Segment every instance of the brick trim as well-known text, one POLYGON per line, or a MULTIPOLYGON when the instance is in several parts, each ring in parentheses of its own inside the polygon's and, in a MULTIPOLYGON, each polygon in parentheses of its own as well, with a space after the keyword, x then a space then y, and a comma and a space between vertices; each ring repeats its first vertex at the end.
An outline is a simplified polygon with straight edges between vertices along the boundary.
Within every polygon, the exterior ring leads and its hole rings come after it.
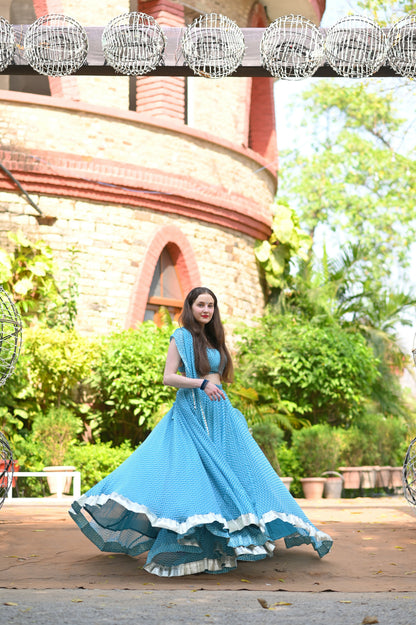
POLYGON ((156 265, 162 251, 167 245, 175 266, 182 287, 185 294, 195 287, 200 285, 200 275, 195 255, 192 247, 187 238, 177 226, 165 226, 157 230, 148 246, 133 289, 126 321, 126 328, 134 327, 139 322, 143 322, 151 284, 156 265))
MULTIPOLYGON (((0 153, 0 159, 30 193, 80 198, 107 204, 120 204, 140 208, 146 208, 160 212, 176 214, 232 229, 259 239, 266 239, 270 236, 271 216, 268 209, 254 200, 237 193, 231 193, 223 187, 208 184, 188 176, 162 172, 158 170, 104 159, 93 159, 76 155, 46 151, 17 152, 3 149, 0 153)), ((0 188, 9 191, 16 191, 12 181, 0 171, 0 188)))
POLYGON ((128 122, 145 125, 177 134, 194 138, 216 146, 221 147, 250 159, 259 166, 268 171, 273 177, 276 185, 277 176, 275 168, 268 163, 267 159, 250 149, 204 131, 185 126, 173 120, 155 118, 149 115, 139 114, 133 111, 124 111, 115 108, 99 106, 84 102, 78 102, 34 94, 29 94, 0 90, 0 101, 19 103, 27 107, 34 106, 42 106, 53 109, 59 109, 116 119, 122 122, 128 122))

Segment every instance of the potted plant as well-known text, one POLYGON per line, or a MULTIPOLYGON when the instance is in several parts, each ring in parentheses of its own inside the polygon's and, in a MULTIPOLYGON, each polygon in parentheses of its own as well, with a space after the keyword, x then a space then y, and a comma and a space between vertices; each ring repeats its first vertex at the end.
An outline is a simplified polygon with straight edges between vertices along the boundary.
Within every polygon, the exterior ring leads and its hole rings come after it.
POLYGON ((293 433, 293 442, 292 447, 300 465, 303 477, 300 478, 305 497, 315 499, 322 497, 327 478, 321 475, 328 471, 334 471, 338 463, 340 451, 340 435, 338 430, 326 424, 318 424, 310 427, 306 427, 293 433))
MULTIPOLYGON (((74 471, 76 467, 64 465, 65 456, 70 446, 76 439, 77 434, 81 432, 83 428, 82 420, 78 417, 68 408, 62 406, 60 407, 52 407, 44 414, 40 414, 34 419, 32 431, 34 440, 40 448, 41 454, 46 465, 42 470, 50 472, 74 471)), ((48 476, 47 478, 49 489, 51 494, 60 493, 69 493, 72 479, 73 478, 69 477, 62 481, 62 476, 48 476)))

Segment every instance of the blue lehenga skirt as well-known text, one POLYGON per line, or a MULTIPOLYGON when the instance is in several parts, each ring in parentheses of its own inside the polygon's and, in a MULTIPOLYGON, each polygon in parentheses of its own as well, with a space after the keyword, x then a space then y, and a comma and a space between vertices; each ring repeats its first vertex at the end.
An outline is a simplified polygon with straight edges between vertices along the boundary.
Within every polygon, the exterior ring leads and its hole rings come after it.
POLYGON ((121 553, 136 556, 148 550, 145 570, 160 576, 178 576, 202 572, 221 573, 235 569, 238 560, 257 560, 273 554, 274 541, 283 537, 287 547, 310 543, 321 558, 331 549, 332 539, 312 524, 282 482, 254 440, 241 413, 232 406, 229 400, 211 401, 201 390, 179 389, 174 405, 147 438, 123 464, 71 505, 70 514, 85 535, 103 551, 121 553))

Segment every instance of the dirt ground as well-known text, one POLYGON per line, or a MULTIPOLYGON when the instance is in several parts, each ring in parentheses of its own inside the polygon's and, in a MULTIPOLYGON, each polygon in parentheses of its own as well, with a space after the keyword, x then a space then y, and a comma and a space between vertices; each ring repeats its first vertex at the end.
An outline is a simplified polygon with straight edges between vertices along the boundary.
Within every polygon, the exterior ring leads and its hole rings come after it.
POLYGON ((334 538, 334 545, 330 553, 321 560, 309 545, 286 550, 283 541, 278 541, 274 557, 256 562, 241 562, 235 571, 222 575, 201 574, 176 578, 159 578, 143 570, 146 554, 136 558, 115 554, 102 553, 82 534, 66 512, 70 503, 58 504, 50 500, 42 500, 41 504, 5 503, 0 510, 0 588, 35 589, 138 589, 151 591, 168 589, 195 590, 277 590, 319 592, 327 591, 346 592, 410 592, 416 588, 416 512, 401 496, 391 497, 345 499, 297 500, 312 522, 334 538))

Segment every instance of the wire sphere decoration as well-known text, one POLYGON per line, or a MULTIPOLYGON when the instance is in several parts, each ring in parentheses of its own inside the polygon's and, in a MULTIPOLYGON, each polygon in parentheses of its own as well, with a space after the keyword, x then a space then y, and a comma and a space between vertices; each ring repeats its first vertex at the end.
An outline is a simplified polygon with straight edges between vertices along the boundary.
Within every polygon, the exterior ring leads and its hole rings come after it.
POLYGON ((328 30, 325 41, 325 53, 326 59, 335 72, 343 77, 356 78, 362 78, 370 76, 377 72, 386 60, 388 52, 388 41, 381 27, 373 19, 355 15, 340 19, 328 30))
POLYGON ((167 40, 160 26, 152 16, 137 12, 132 12, 119 15, 110 21, 104 29, 102 36, 102 48, 106 62, 118 72, 122 74, 136 76, 146 74, 157 68, 162 62, 167 40))
POLYGON ((388 42, 389 47, 388 52, 388 62, 397 74, 409 78, 416 78, 416 15, 408 15, 395 23, 389 31, 388 42))
POLYGON ((273 77, 296 80, 312 76, 324 60, 324 42, 320 31, 313 22, 300 15, 291 15, 281 16, 270 24, 263 34, 260 44, 260 51, 263 65, 273 77))
POLYGON ((0 16, 0 71, 3 71, 12 63, 15 51, 15 38, 14 31, 12 27, 8 21, 4 18, 0 16))
POLYGON ((14 462, 11 448, 5 436, 0 431, 0 508, 1 508, 7 496, 8 490, 12 487, 14 468, 14 462))
POLYGON ((412 505, 416 505, 416 438, 414 438, 409 445, 405 458, 403 466, 403 479, 404 495, 407 501, 412 505))
POLYGON ((234 21, 222 14, 210 13, 197 18, 186 28, 181 41, 181 49, 185 62, 193 71, 196 75, 208 78, 222 78, 234 73, 241 64, 246 49, 244 35, 242 31, 234 21))
POLYGON ((7 379, 12 375, 20 353, 22 338, 22 320, 14 304, 2 286, 0 286, 0 386, 4 385, 7 379))
POLYGON ((24 53, 29 64, 37 73, 49 76, 64 76, 72 74, 82 67, 86 62, 89 46, 87 33, 81 24, 71 17, 52 13, 41 17, 29 26, 24 38, 24 53))

